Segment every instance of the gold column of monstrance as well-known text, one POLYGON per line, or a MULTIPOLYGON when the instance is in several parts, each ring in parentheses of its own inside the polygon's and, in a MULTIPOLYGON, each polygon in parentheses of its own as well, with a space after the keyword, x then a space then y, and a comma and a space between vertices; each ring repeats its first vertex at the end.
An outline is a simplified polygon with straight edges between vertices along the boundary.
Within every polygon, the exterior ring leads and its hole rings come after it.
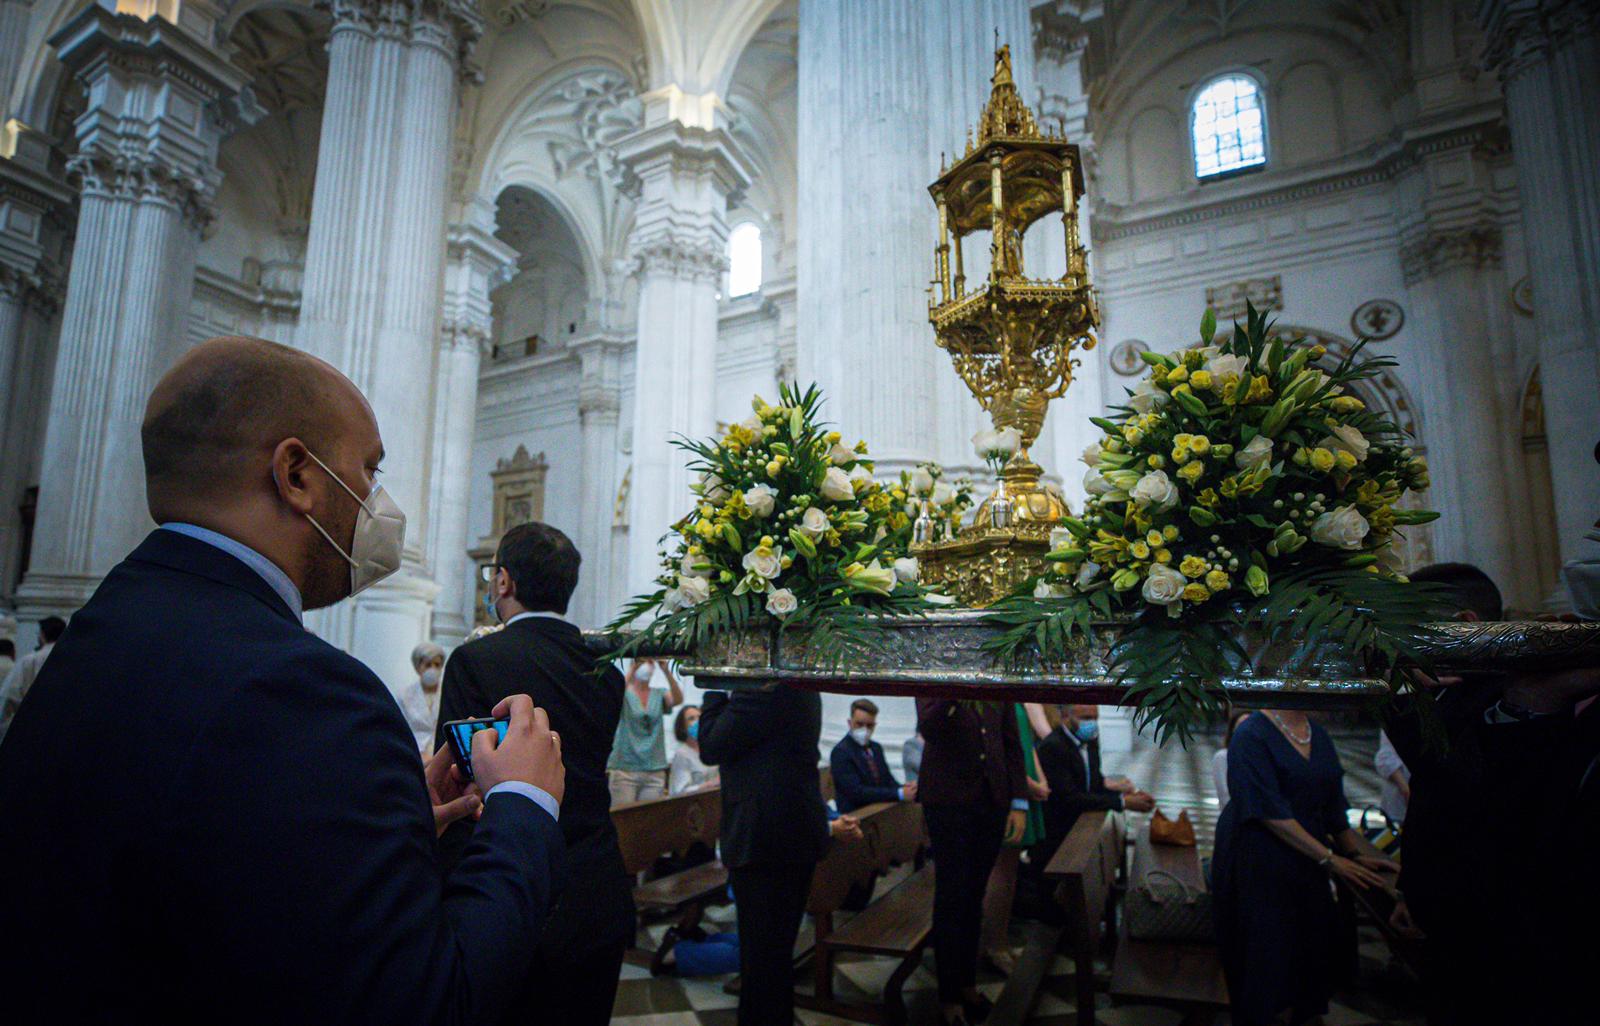
POLYGON ((941 587, 964 605, 983 606, 998 600, 1044 566, 1049 533, 1068 509, 1058 490, 1041 480, 1042 471, 1027 452, 1041 430, 1049 400, 1065 394, 1079 361, 1073 353, 1094 347, 1098 316, 1078 230, 1077 211, 1084 189, 1078 148, 1061 137, 1043 133, 1016 92, 1008 45, 997 50, 991 95, 964 155, 929 187, 939 213, 939 240, 935 253, 937 298, 930 298, 930 317, 938 345, 950 353, 955 369, 998 428, 1015 428, 1022 444, 1000 471, 996 490, 977 510, 974 522, 953 538, 915 542, 924 582, 941 587), (1023 265, 1022 238, 1034 223, 1058 210, 1063 215, 1067 272, 1059 279, 1029 279, 1023 265), (962 258, 962 238, 981 229, 990 231, 990 274, 983 286, 968 292, 962 258))

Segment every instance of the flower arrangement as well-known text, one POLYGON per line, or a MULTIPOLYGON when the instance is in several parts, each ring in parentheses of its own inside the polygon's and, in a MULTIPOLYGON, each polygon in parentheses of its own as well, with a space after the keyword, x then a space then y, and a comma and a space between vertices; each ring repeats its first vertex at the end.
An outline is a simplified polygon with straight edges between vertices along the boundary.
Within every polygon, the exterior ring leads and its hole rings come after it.
POLYGON ((1408 641, 1436 601, 1429 589, 1407 587, 1392 545, 1399 529, 1436 519, 1434 512, 1399 508, 1405 493, 1428 487, 1427 464, 1408 447, 1400 428, 1348 392, 1347 386, 1394 364, 1389 358, 1366 358, 1362 345, 1329 369, 1315 365, 1326 356, 1323 346, 1274 336, 1265 317, 1252 308, 1228 340, 1215 345, 1215 316, 1208 310, 1201 324, 1201 344, 1170 354, 1142 353, 1152 370, 1111 417, 1093 419, 1105 435, 1085 452, 1087 501, 1081 518, 1068 518, 1052 535, 1051 569, 1031 582, 1029 593, 998 604, 995 614, 1010 628, 995 647, 1010 658, 1068 643, 1095 619, 1129 614, 1137 618, 1113 650, 1113 661, 1145 718, 1182 735, 1217 698, 1204 685, 1239 666, 1238 627, 1246 622, 1309 647, 1335 638, 1362 656, 1398 660, 1415 649, 1408 641))
POLYGON ((692 457, 688 468, 698 475, 695 507, 674 526, 655 591, 632 600, 608 629, 617 630, 648 614, 658 614, 615 655, 623 656, 645 644, 697 645, 712 631, 741 628, 764 615, 784 626, 810 626, 812 652, 837 657, 853 646, 871 643, 867 613, 917 610, 926 604, 912 567, 895 566, 905 547, 897 542, 896 523, 905 519, 905 493, 876 481, 865 441, 850 446, 816 419, 821 400, 819 389, 785 385, 775 406, 756 396, 751 417, 730 426, 720 439, 675 442, 692 457))

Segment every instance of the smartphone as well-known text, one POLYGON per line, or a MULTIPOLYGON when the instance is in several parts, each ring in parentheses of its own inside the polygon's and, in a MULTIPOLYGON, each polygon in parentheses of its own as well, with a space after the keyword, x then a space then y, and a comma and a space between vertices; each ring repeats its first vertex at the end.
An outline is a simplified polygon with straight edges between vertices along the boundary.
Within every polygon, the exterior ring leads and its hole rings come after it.
POLYGON ((493 728, 497 733, 497 741, 503 740, 507 734, 510 718, 469 718, 445 722, 446 737, 455 759, 466 778, 470 781, 474 777, 471 759, 471 743, 473 734, 481 730, 493 728))

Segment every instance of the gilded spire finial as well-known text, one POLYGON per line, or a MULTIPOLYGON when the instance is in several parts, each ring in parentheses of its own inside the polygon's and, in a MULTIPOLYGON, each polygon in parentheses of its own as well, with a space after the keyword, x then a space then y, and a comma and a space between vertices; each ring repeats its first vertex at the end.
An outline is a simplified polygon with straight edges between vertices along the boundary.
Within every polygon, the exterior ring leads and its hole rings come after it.
POLYGON ((995 52, 995 66, 991 81, 991 95, 982 113, 978 128, 978 141, 980 145, 997 136, 1031 138, 1037 138, 1039 133, 1032 114, 1019 96, 1012 70, 1009 44, 999 46, 995 52))

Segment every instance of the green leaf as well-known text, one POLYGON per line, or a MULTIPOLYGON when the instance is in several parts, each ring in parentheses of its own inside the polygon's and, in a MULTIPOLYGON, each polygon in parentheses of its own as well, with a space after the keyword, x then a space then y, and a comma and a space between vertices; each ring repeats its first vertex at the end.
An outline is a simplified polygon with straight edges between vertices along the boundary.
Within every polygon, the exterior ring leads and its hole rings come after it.
POLYGON ((1208 306, 1202 317, 1200 325, 1201 344, 1208 346, 1213 344, 1216 333, 1217 318, 1214 310, 1208 306))

